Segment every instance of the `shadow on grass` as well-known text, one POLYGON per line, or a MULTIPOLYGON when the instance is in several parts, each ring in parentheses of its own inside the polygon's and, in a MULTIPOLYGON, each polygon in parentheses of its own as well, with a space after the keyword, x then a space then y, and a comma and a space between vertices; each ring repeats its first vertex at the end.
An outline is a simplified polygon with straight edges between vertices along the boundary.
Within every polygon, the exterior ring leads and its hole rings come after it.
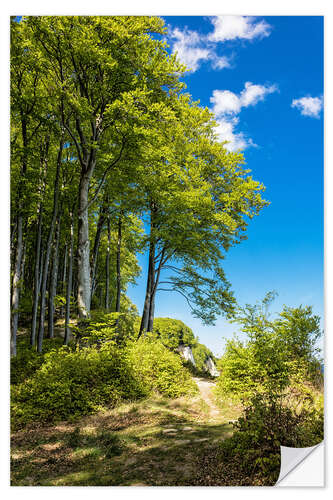
POLYGON ((80 420, 80 426, 66 423, 57 426, 17 432, 13 437, 12 450, 12 485, 70 485, 74 486, 97 485, 191 485, 191 479, 196 474, 197 458, 208 447, 231 434, 231 426, 227 423, 200 423, 185 415, 175 415, 168 407, 168 402, 154 401, 150 411, 147 405, 142 408, 135 406, 124 412, 102 414, 80 420), (156 411, 158 406, 166 408, 164 412, 156 411))

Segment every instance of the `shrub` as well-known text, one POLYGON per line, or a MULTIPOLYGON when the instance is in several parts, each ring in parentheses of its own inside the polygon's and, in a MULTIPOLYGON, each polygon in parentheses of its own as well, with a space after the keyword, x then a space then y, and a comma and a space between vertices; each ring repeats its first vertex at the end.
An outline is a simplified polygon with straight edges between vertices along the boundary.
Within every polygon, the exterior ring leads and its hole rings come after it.
POLYGON ((168 318, 156 318, 154 321, 154 332, 165 346, 173 350, 177 349, 180 344, 187 345, 193 345, 196 341, 195 337, 192 330, 184 323, 180 320, 168 318))
POLYGON ((213 354, 204 344, 199 344, 201 343, 197 342, 192 346, 192 351, 193 355, 196 365, 197 371, 205 373, 207 370, 205 365, 205 361, 210 357, 215 363, 216 360, 213 354))
POLYGON ((43 346, 43 353, 39 353, 34 349, 31 346, 27 339, 18 340, 17 347, 17 355, 11 359, 10 366, 10 380, 11 384, 16 385, 22 382, 33 375, 43 364, 45 353, 56 348, 60 348, 64 341, 58 337, 53 339, 44 339, 43 346))
POLYGON ((12 420, 14 427, 21 426, 27 423, 37 421, 53 421, 76 417, 94 412, 104 405, 112 406, 122 399, 136 399, 144 396, 147 392, 134 378, 123 351, 110 343, 104 345, 99 349, 95 347, 85 348, 79 351, 73 351, 65 347, 45 354, 45 361, 32 377, 25 382, 12 388, 12 420))
POLYGON ((237 485, 242 486, 271 485, 275 484, 278 478, 280 469, 280 445, 292 447, 306 447, 315 445, 323 439, 323 411, 322 407, 314 405, 304 399, 301 408, 290 404, 290 399, 288 395, 280 396, 269 394, 255 394, 247 404, 241 417, 233 424, 235 431, 232 437, 225 440, 215 449, 201 458, 200 471, 196 480, 196 484, 207 485, 237 485))
POLYGON ((11 397, 12 423, 14 428, 21 427, 31 422, 50 422, 77 417, 92 413, 104 406, 113 406, 122 400, 133 400, 148 396, 154 389, 167 397, 176 397, 197 391, 189 373, 182 365, 180 357, 168 349, 153 335, 136 341, 128 341, 126 346, 120 347, 113 342, 104 342, 99 346, 95 345, 76 350, 64 346, 41 355, 30 350, 22 351, 22 357, 14 361, 15 370, 26 361, 31 360, 31 364, 14 380, 17 384, 12 386, 11 397))
POLYGON ((180 357, 165 347, 153 333, 140 338, 138 341, 129 343, 127 347, 127 354, 130 366, 133 367, 135 379, 140 380, 143 387, 149 391, 155 390, 168 397, 178 397, 187 394, 197 392, 196 384, 193 382, 189 373, 183 366, 180 357))

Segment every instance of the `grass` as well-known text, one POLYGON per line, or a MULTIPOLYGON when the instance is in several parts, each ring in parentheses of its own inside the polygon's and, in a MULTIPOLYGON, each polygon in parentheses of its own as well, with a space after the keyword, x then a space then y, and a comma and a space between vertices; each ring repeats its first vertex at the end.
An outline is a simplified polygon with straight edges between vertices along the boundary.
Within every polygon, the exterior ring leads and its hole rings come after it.
POLYGON ((214 418, 209 418, 209 405, 200 397, 169 400, 156 395, 152 398, 140 402, 124 404, 115 409, 84 418, 74 424, 67 421, 55 426, 31 426, 12 435, 12 449, 11 484, 20 486, 33 485, 57 486, 146 485, 166 486, 177 485, 191 485, 191 479, 196 475, 197 457, 209 447, 231 435, 233 426, 228 422, 231 414, 221 414, 214 418))

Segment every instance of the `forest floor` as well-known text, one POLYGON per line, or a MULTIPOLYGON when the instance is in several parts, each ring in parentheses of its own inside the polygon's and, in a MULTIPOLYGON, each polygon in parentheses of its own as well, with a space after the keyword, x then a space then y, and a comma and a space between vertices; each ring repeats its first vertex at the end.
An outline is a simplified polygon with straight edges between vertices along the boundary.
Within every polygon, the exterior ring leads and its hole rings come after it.
POLYGON ((211 390, 215 383, 206 379, 194 378, 200 392, 196 397, 188 398, 168 399, 157 396, 138 402, 124 404, 113 409, 82 418, 74 423, 64 422, 51 426, 32 427, 13 433, 11 451, 12 458, 11 485, 84 486, 120 485, 129 486, 154 486, 191 485, 198 469, 198 457, 203 455, 206 449, 216 444, 232 434, 232 426, 230 422, 239 416, 240 409, 232 405, 227 405, 220 409, 215 405, 211 390))

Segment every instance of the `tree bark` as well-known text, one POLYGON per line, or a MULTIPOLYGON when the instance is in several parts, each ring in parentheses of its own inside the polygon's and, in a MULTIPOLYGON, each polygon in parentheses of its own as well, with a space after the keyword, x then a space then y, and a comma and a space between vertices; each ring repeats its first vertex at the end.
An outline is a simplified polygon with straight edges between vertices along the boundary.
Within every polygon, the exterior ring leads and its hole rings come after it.
POLYGON ((22 253, 23 251, 21 266, 21 273, 20 280, 21 284, 20 288, 20 292, 24 293, 24 281, 25 271, 26 253, 26 242, 23 243, 23 248, 22 253))
POLYGON ((105 285, 106 283, 105 302, 105 308, 108 313, 109 310, 109 294, 110 278, 109 274, 110 270, 110 242, 111 238, 110 231, 110 219, 108 216, 107 223, 108 237, 108 241, 106 259, 106 280, 105 285))
POLYGON ((146 291, 144 306, 143 311, 138 338, 142 335, 142 333, 148 329, 149 313, 150 304, 151 300, 151 294, 153 285, 154 265, 155 244, 151 240, 149 250, 149 260, 146 291))
POLYGON ((88 203, 88 196, 90 180, 90 175, 84 174, 86 175, 81 176, 79 190, 79 200, 78 223, 78 305, 79 318, 87 318, 90 314, 91 287, 90 278, 90 262, 89 255, 90 251, 89 236, 88 203))
POLYGON ((27 148, 28 144, 27 133, 27 122, 22 113, 21 114, 21 130, 23 146, 23 150, 21 172, 21 177, 19 181, 17 196, 18 194, 17 229, 17 234, 16 253, 11 294, 12 292, 11 301, 11 339, 10 348, 11 356, 16 356, 16 339, 17 335, 19 312, 18 314, 20 293, 20 282, 22 261, 23 241, 23 204, 22 200, 23 192, 23 185, 25 178, 27 167, 27 148))
MULTIPOLYGON (((120 311, 121 289, 121 257, 122 235, 122 218, 120 214, 118 221, 118 230, 117 245, 116 266, 117 278, 116 303, 116 307, 115 309, 118 314, 120 311)), ((118 318, 117 320, 117 325, 118 323, 118 318)))
POLYGON ((17 224, 17 237, 16 254, 14 272, 12 290, 11 307, 12 311, 11 320, 11 345, 10 343, 11 356, 16 356, 16 342, 18 323, 18 319, 19 315, 18 311, 19 305, 19 291, 21 271, 21 265, 23 245, 23 232, 22 228, 23 222, 23 218, 21 214, 19 214, 17 224))
MULTIPOLYGON (((163 249, 161 253, 160 261, 156 271, 154 267, 154 276, 150 299, 148 318, 148 322, 147 331, 151 332, 153 329, 154 318, 155 310, 155 298, 159 281, 160 277, 160 273, 164 263, 163 259, 165 253, 165 249, 163 249)), ((154 262, 155 264, 155 259, 154 262)))
POLYGON ((61 138, 60 145, 58 153, 57 161, 56 174, 54 184, 54 195, 52 216, 50 226, 46 247, 43 274, 41 286, 41 295, 40 318, 39 328, 38 335, 38 344, 37 349, 40 354, 42 351, 42 346, 44 334, 45 306, 45 299, 47 282, 48 272, 50 257, 51 247, 55 226, 57 214, 58 207, 59 191, 59 183, 63 146, 63 138, 61 138))
POLYGON ((102 231, 106 216, 106 208, 104 205, 100 210, 97 226, 92 256, 91 275, 91 297, 94 295, 96 287, 96 273, 98 257, 100 242, 102 231))
POLYGON ((49 140, 45 143, 45 148, 41 145, 40 160, 40 174, 42 177, 41 183, 39 187, 39 191, 40 199, 38 207, 37 232, 35 249, 36 253, 34 275, 34 293, 33 297, 32 320, 30 336, 30 343, 33 348, 36 342, 37 321, 39 298, 43 264, 43 260, 41 254, 42 221, 43 215, 43 199, 45 191, 47 168, 48 164, 47 161, 47 157, 49 146, 49 140))
POLYGON ((72 291, 73 257, 73 253, 74 231, 74 215, 71 211, 71 216, 70 239, 70 243, 68 261, 68 278, 66 296, 66 305, 65 322, 65 326, 64 345, 68 345, 70 337, 70 326, 69 328, 70 320, 70 300, 72 291))
POLYGON ((54 338, 54 299, 56 294, 56 290, 58 271, 59 250, 60 230, 60 214, 57 219, 56 226, 56 231, 54 251, 54 256, 51 274, 50 280, 49 293, 48 319, 48 338, 54 338))
MULTIPOLYGON (((63 268, 62 278, 61 287, 61 294, 64 298, 66 290, 66 289, 65 285, 67 276, 67 244, 66 242, 64 249, 64 258, 63 263, 64 261, 63 268)), ((65 316, 65 310, 64 306, 61 306, 60 311, 60 316, 63 317, 65 316)))

